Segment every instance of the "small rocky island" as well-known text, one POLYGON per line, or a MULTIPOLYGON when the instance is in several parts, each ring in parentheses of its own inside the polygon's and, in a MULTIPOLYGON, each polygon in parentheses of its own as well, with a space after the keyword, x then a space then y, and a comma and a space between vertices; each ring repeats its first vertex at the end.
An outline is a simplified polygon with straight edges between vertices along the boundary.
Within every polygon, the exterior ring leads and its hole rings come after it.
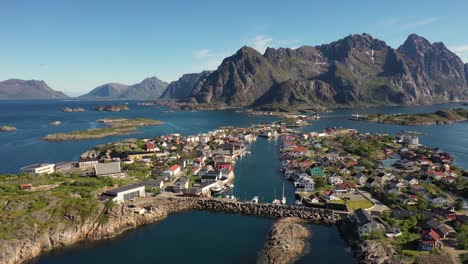
POLYGON ((60 133, 50 134, 42 138, 45 141, 55 142, 57 141, 78 140, 95 139, 112 136, 129 134, 135 131, 137 127, 146 126, 158 125, 163 124, 163 122, 156 120, 140 118, 133 119, 119 118, 109 118, 105 119, 100 119, 96 121, 100 123, 104 123, 107 127, 86 130, 82 131, 74 131, 67 133, 60 133))
POLYGON ((363 116, 353 116, 352 120, 363 121, 375 122, 384 124, 403 125, 424 125, 445 124, 449 124, 468 120, 468 109, 464 108, 458 108, 454 109, 445 109, 439 110, 433 113, 400 114, 389 114, 385 115, 379 114, 374 114, 363 116))
POLYGON ((78 108, 74 108, 66 107, 62 109, 62 112, 84 112, 85 110, 85 109, 77 107, 78 108))
POLYGON ((291 263, 303 253, 306 246, 306 239, 310 237, 310 231, 304 224, 304 220, 297 218, 289 217, 281 219, 273 225, 273 227, 269 234, 264 247, 263 253, 259 262, 267 264, 274 263, 274 264, 291 263))
POLYGON ((12 126, 0 126, 0 132, 9 132, 16 131, 16 127, 12 126))
POLYGON ((126 104, 123 104, 119 105, 101 105, 94 108, 93 109, 93 110, 100 111, 116 112, 123 111, 128 111, 129 109, 128 105, 126 104))

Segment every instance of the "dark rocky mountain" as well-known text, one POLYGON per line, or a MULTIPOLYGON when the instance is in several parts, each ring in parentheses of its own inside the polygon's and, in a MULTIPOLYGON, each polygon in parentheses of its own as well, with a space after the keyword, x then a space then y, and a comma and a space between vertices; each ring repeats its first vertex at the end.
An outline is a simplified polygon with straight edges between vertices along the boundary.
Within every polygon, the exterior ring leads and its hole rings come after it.
POLYGON ((386 43, 367 34, 357 34, 348 36, 335 42, 314 47, 304 46, 297 49, 278 49, 268 48, 263 55, 250 47, 242 47, 236 54, 223 60, 218 69, 208 76, 205 81, 199 82, 189 95, 195 102, 217 106, 260 106, 272 108, 315 108, 322 107, 433 103, 468 99, 468 85, 467 80, 468 66, 464 65, 460 58, 450 51, 441 43, 432 43, 421 37, 413 34, 397 49, 390 48, 386 43))
POLYGON ((129 86, 119 97, 119 99, 158 99, 164 91, 169 84, 155 77, 151 77, 145 79, 140 83, 129 86))
POLYGON ((121 94, 128 88, 128 85, 117 83, 108 83, 103 85, 102 85, 95 88, 88 93, 79 97, 83 98, 104 99, 118 99, 121 94))
POLYGON ((185 74, 176 81, 171 82, 166 88, 162 94, 159 99, 186 99, 190 94, 193 89, 199 87, 194 87, 197 85, 201 85, 205 81, 207 77, 212 71, 204 71, 200 73, 193 73, 185 74))
POLYGON ((68 98, 68 96, 62 92, 51 89, 44 81, 34 80, 9 79, 5 81, 0 82, 0 98, 3 99, 53 99, 68 98))
POLYGON ((88 93, 84 95, 80 96, 80 98, 95 99, 157 99, 162 93, 168 84, 162 81, 155 77, 151 77, 145 79, 140 83, 128 86, 128 85, 117 83, 108 83, 97 87, 92 90, 88 93))

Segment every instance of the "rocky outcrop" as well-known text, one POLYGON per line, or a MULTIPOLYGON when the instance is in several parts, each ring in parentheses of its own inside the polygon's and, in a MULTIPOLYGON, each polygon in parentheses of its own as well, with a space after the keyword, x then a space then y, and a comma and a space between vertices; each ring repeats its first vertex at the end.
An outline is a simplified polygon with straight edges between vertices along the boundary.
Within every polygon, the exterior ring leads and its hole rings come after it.
MULTIPOLYGON (((44 252, 86 240, 96 240, 114 237, 127 230, 133 229, 139 226, 156 222, 171 214, 187 210, 201 210, 214 211, 279 218, 294 217, 316 223, 333 224, 340 218, 330 210, 326 210, 295 206, 285 206, 266 204, 254 204, 212 199, 200 199, 182 198, 180 199, 162 199, 151 202, 145 205, 147 212, 143 214, 138 214, 130 208, 122 205, 118 205, 102 210, 100 214, 94 215, 79 225, 71 225, 59 224, 53 229, 41 234, 32 234, 30 238, 22 239, 0 240, 0 263, 9 264, 21 263, 29 260, 44 252)), ((298 235, 298 239, 304 235, 298 235)))
POLYGON ((191 208, 191 203, 186 201, 176 201, 148 207, 148 212, 141 215, 136 213, 127 207, 121 205, 101 211, 105 218, 99 215, 95 215, 82 224, 74 226, 59 224, 54 229, 42 234, 33 235, 29 238, 19 240, 15 239, 7 240, 0 240, 0 263, 5 264, 11 264, 22 263, 31 259, 44 252, 57 248, 69 245, 85 240, 96 240, 114 237, 127 230, 133 229, 139 226, 155 222, 159 220, 163 219, 172 213, 183 211, 191 208))
POLYGON ((310 237, 310 231, 304 224, 303 220, 296 218, 284 218, 275 223, 267 238, 261 258, 259 263, 272 264, 292 263, 296 259, 304 252, 306 245, 306 239, 310 237))
POLYGON ((365 241, 361 243, 357 244, 357 248, 355 252, 356 257, 359 263, 364 264, 397 264, 404 263, 398 258, 398 254, 392 246, 384 247, 379 241, 365 241))

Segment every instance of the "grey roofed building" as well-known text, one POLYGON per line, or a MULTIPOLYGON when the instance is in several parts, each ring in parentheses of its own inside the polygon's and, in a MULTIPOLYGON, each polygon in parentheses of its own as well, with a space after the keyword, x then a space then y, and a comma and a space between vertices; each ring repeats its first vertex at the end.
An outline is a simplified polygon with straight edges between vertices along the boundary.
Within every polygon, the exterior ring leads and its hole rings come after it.
POLYGON ((161 177, 152 178, 144 182, 143 183, 147 186, 155 188, 160 188, 160 187, 163 183, 164 185, 165 177, 159 176, 161 177))
POLYGON ((130 190, 144 186, 145 185, 140 183, 137 183, 133 184, 127 185, 120 187, 116 188, 106 191, 106 193, 104 194, 111 195, 117 195, 118 193, 130 190))
POLYGON ((95 164, 95 175, 98 176, 117 176, 121 174, 121 171, 120 162, 111 162, 109 163, 101 163, 95 164))
POLYGON ((358 209, 354 211, 356 219, 358 226, 364 225, 373 221, 373 220, 369 213, 366 211, 362 209, 358 209))
POLYGON ((433 218, 429 220, 424 223, 427 228, 430 228, 435 230, 439 228, 442 224, 441 222, 433 218))

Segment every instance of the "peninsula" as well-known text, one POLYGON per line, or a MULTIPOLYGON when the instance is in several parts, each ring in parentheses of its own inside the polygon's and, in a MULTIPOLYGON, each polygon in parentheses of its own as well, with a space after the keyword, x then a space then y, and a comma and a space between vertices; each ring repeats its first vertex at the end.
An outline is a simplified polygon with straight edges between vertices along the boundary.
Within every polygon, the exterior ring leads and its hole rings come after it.
POLYGON ((445 124, 449 124, 468 120, 468 109, 464 108, 458 108, 454 109, 445 109, 439 110, 433 113, 400 114, 388 114, 384 115, 380 114, 375 114, 360 116, 353 116, 350 120, 364 121, 375 122, 384 124, 403 125, 422 125, 445 124))
POLYGON ((96 121, 100 123, 104 123, 107 127, 86 130, 82 131, 74 131, 67 133, 60 133, 50 134, 42 138, 45 141, 49 141, 53 142, 56 141, 79 140, 94 139, 112 136, 129 134, 136 130, 137 127, 159 125, 163 124, 163 122, 156 120, 141 118, 132 119, 120 118, 109 118, 105 119, 100 119, 96 121))

